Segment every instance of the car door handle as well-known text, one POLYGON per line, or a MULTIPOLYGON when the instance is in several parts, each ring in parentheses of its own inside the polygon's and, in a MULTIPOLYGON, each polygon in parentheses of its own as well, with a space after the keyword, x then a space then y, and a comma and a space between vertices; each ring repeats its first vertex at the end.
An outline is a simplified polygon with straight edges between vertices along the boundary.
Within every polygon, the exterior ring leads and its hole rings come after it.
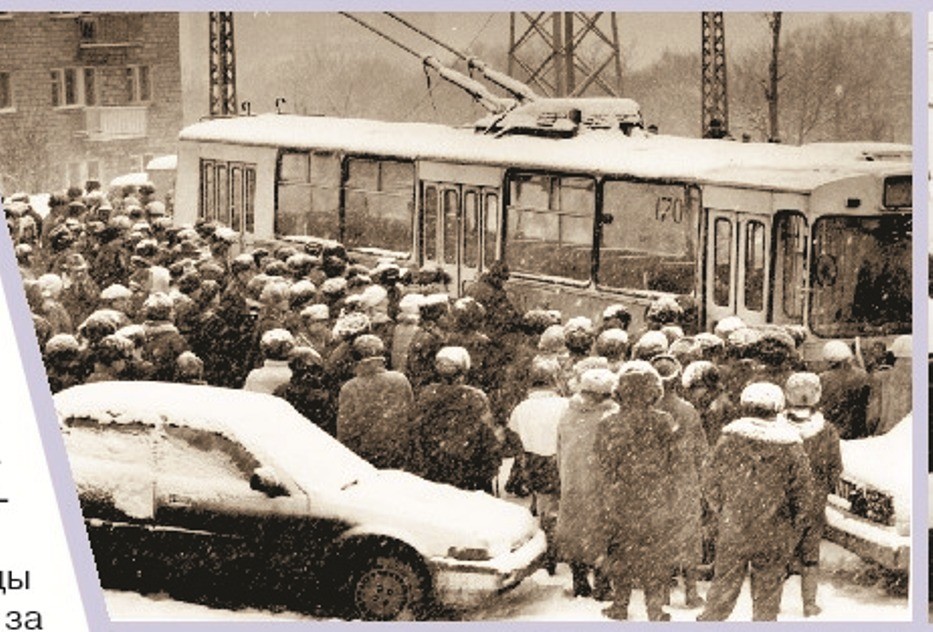
POLYGON ((173 495, 169 495, 165 502, 166 506, 174 508, 184 508, 191 507, 192 503, 190 499, 184 498, 177 496, 173 495))

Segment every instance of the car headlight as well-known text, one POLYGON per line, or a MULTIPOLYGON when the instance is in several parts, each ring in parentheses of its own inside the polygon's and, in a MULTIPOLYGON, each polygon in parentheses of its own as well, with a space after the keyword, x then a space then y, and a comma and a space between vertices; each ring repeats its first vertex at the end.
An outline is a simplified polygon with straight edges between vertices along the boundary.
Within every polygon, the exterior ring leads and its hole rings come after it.
POLYGON ((473 547, 450 547, 447 554, 451 558, 462 561, 487 561, 493 558, 487 548, 473 547))

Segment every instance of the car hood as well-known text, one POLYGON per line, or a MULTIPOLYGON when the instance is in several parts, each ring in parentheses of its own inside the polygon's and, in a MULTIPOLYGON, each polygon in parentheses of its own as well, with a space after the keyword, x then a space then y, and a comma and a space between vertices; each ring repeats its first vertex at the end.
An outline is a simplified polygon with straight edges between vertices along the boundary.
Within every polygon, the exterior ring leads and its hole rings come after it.
POLYGON ((909 497, 911 482, 911 416, 908 415, 886 434, 861 439, 845 440, 840 443, 843 463, 843 475, 848 479, 897 496, 909 497))
POLYGON ((446 556, 450 547, 487 548, 493 556, 503 553, 537 532, 537 524, 527 509, 478 491, 465 491, 449 485, 436 483, 406 472, 394 470, 381 470, 371 476, 366 477, 338 492, 329 494, 333 509, 349 522, 403 537, 427 556, 446 556))

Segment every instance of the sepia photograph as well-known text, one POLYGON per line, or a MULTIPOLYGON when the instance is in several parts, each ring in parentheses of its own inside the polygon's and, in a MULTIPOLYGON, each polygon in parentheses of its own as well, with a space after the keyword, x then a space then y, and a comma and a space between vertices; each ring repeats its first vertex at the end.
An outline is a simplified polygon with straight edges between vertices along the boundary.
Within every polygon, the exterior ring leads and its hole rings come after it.
POLYGON ((0 12, 0 195, 13 251, 46 374, 57 423, 83 517, 83 528, 112 621, 910 621, 912 447, 912 17, 910 13, 724 12, 21 12, 0 12))

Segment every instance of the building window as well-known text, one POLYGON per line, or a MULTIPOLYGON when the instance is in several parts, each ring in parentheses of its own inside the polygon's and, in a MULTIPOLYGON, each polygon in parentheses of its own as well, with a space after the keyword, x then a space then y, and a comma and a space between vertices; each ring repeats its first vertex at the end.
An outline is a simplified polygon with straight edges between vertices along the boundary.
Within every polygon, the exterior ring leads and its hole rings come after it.
POLYGON ((97 41, 98 27, 98 20, 97 16, 81 16, 78 20, 81 41, 84 43, 91 43, 97 41))
POLYGON ((5 110, 12 109, 13 107, 12 91, 10 73, 8 72, 0 72, 0 111, 5 110))
POLYGON ((126 87, 127 101, 130 103, 137 103, 148 102, 151 98, 151 93, 149 67, 145 65, 135 65, 126 67, 126 87))
POLYGON ((53 107, 72 107, 88 105, 93 106, 98 103, 98 90, 96 69, 91 67, 65 67, 50 70, 51 90, 51 100, 53 107))

